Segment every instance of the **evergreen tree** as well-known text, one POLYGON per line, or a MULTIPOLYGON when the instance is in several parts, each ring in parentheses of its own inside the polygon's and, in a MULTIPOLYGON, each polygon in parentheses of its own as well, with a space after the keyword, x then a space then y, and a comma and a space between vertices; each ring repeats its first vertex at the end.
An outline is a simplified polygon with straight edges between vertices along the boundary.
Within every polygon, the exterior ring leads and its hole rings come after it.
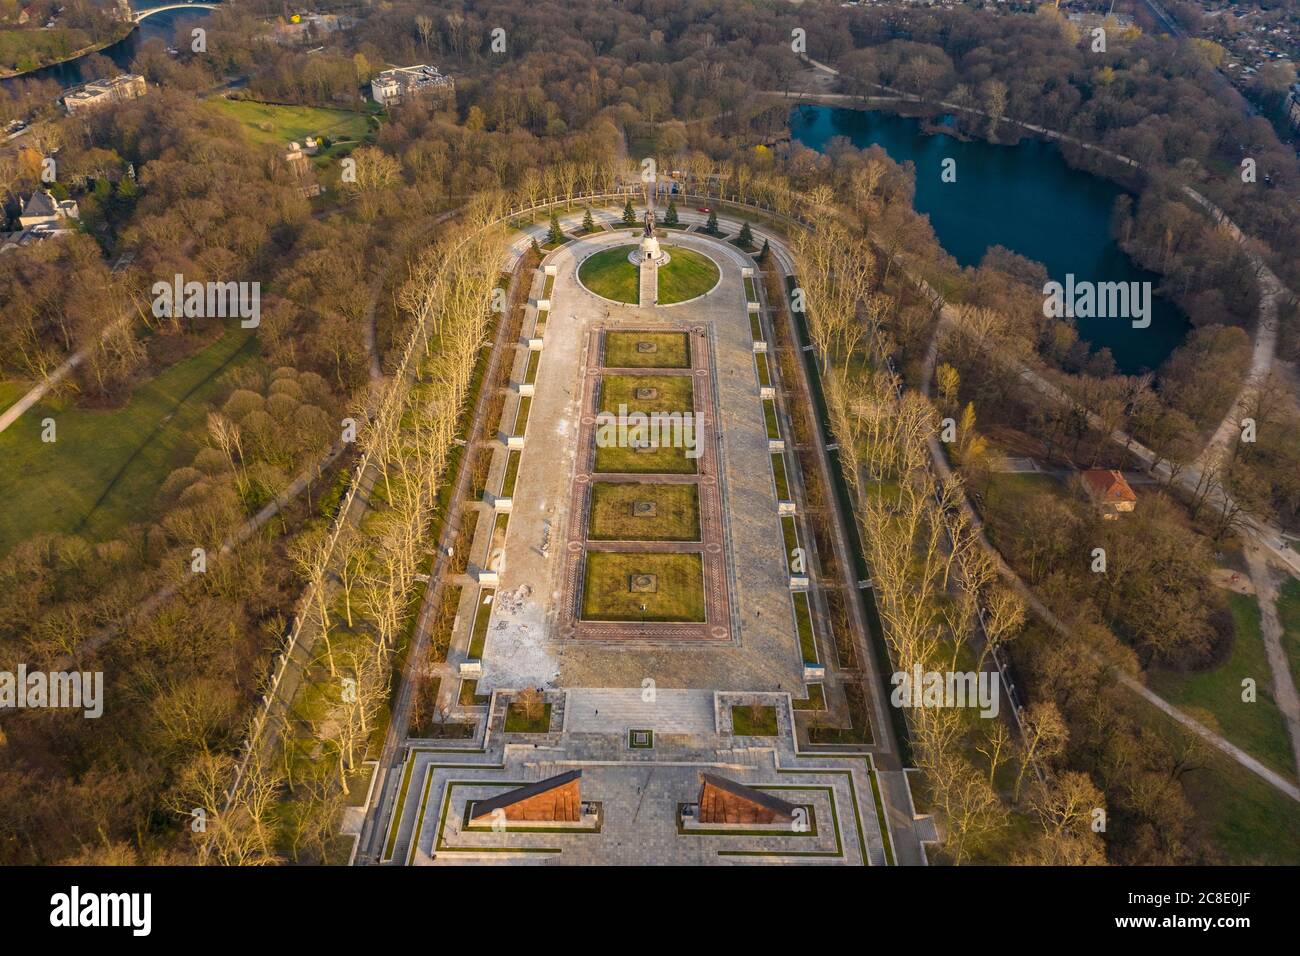
POLYGON ((738 241, 741 246, 745 248, 751 248, 753 245, 753 238, 749 222, 743 223, 738 237, 738 241))
POLYGON ((548 244, 555 244, 562 243, 565 239, 559 223, 557 214, 553 211, 550 218, 550 225, 548 233, 548 244))
POLYGON ((716 235, 718 232, 718 222, 716 212, 717 211, 711 210, 709 214, 706 226, 705 231, 711 235, 716 235))
POLYGON ((623 223, 630 225, 636 223, 636 217, 630 197, 629 197, 625 205, 622 216, 623 223))
POLYGON ((583 222, 583 230, 589 233, 595 230, 595 227, 591 209, 587 208, 584 215, 583 222))
POLYGON ((768 239, 765 237, 759 258, 761 262, 766 262, 770 254, 769 243, 768 239))
POLYGON ((531 241, 531 248, 532 252, 536 254, 540 258, 543 254, 541 249, 535 237, 531 241))
POLYGON ((670 200, 664 219, 665 226, 677 226, 679 222, 678 214, 675 201, 670 200))

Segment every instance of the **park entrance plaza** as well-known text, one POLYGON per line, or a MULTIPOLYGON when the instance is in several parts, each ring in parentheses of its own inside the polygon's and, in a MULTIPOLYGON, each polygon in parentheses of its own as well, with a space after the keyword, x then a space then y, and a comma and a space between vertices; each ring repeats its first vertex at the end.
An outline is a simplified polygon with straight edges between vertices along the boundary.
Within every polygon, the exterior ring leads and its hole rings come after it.
POLYGON ((879 821, 876 774, 867 753, 811 754, 797 745, 791 700, 809 695, 772 460, 774 441, 756 363, 754 260, 734 244, 690 231, 619 226, 606 212, 602 228, 550 251, 534 276, 516 362, 515 395, 508 397, 448 660, 464 681, 443 681, 456 720, 478 720, 475 741, 411 740, 398 797, 387 822, 385 863, 625 863, 809 862, 886 863, 888 838, 879 821))

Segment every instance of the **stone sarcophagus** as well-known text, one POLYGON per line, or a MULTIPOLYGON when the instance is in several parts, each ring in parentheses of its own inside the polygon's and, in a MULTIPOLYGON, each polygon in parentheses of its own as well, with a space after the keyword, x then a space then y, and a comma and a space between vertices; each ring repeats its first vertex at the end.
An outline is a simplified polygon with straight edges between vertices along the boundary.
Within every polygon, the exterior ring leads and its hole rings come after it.
POLYGON ((580 770, 573 770, 507 792, 491 799, 475 801, 471 811, 470 824, 480 826, 492 825, 495 821, 567 822, 578 823, 581 819, 580 770))
POLYGON ((794 821, 797 808, 762 791, 707 772, 700 772, 701 787, 698 802, 698 819, 700 824, 789 824, 794 821))

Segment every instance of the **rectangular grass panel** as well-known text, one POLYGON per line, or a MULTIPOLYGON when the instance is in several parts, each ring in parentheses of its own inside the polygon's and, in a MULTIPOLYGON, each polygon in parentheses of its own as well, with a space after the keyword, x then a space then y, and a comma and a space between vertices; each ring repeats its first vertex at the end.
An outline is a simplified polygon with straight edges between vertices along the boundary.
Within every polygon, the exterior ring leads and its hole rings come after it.
POLYGON ((518 450, 511 450, 508 455, 505 473, 501 489, 501 497, 506 498, 512 497, 516 486, 522 453, 518 450))
POLYGON ((802 656, 806 662, 815 663, 820 662, 817 653, 812 620, 807 593, 801 591, 792 593, 794 603, 796 623, 802 656))
POLYGON ((778 499, 782 501, 790 501, 790 496, 788 480, 783 453, 777 452, 771 454, 771 461, 778 499))
POLYGON ((695 553, 635 553, 594 551, 587 554, 584 572, 582 620, 593 621, 660 623, 665 622, 704 622, 705 616, 702 555, 695 553), (652 574, 655 580, 653 591, 632 590, 633 577, 652 574))
POLYGON ((495 588, 484 588, 480 590, 475 615, 468 655, 469 659, 481 659, 484 648, 489 625, 495 592, 495 588))
POLYGON ((517 410, 514 428, 512 434, 515 436, 522 436, 525 434, 532 401, 531 397, 521 397, 517 410))
POLYGON ((700 533, 698 490, 694 484, 646 484, 630 482, 596 482, 592 489, 588 536, 592 540, 631 541, 699 541, 700 533))
POLYGON ((775 403, 769 399, 764 399, 763 403, 767 437, 772 440, 777 440, 781 438, 776 412, 775 403))
POLYGON ((604 336, 604 366, 614 368, 677 368, 684 369, 690 367, 690 350, 688 336, 685 332, 607 331, 604 336), (654 351, 638 350, 638 342, 654 345, 654 351))
MULTIPOLYGON (((783 537, 785 547, 787 564, 792 564, 791 554, 799 545, 797 531, 794 516, 786 515, 781 518, 783 537)), ((792 573, 795 569, 791 567, 792 573)))
POLYGON ((664 447, 643 451, 627 447, 608 446, 596 448, 595 472, 603 474, 635 474, 639 475, 666 474, 686 475, 695 473, 697 469, 697 459, 687 457, 685 448, 664 447))

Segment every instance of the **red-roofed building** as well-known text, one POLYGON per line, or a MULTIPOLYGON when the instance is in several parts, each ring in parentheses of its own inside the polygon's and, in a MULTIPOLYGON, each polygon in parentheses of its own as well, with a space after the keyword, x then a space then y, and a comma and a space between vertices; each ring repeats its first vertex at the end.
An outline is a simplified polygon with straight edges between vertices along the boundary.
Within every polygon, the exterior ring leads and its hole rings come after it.
POLYGON ((1089 495, 1102 510, 1103 518, 1113 520, 1121 513, 1128 513, 1135 510, 1137 496, 1119 471, 1112 469, 1088 469, 1081 474, 1083 484, 1089 495))

